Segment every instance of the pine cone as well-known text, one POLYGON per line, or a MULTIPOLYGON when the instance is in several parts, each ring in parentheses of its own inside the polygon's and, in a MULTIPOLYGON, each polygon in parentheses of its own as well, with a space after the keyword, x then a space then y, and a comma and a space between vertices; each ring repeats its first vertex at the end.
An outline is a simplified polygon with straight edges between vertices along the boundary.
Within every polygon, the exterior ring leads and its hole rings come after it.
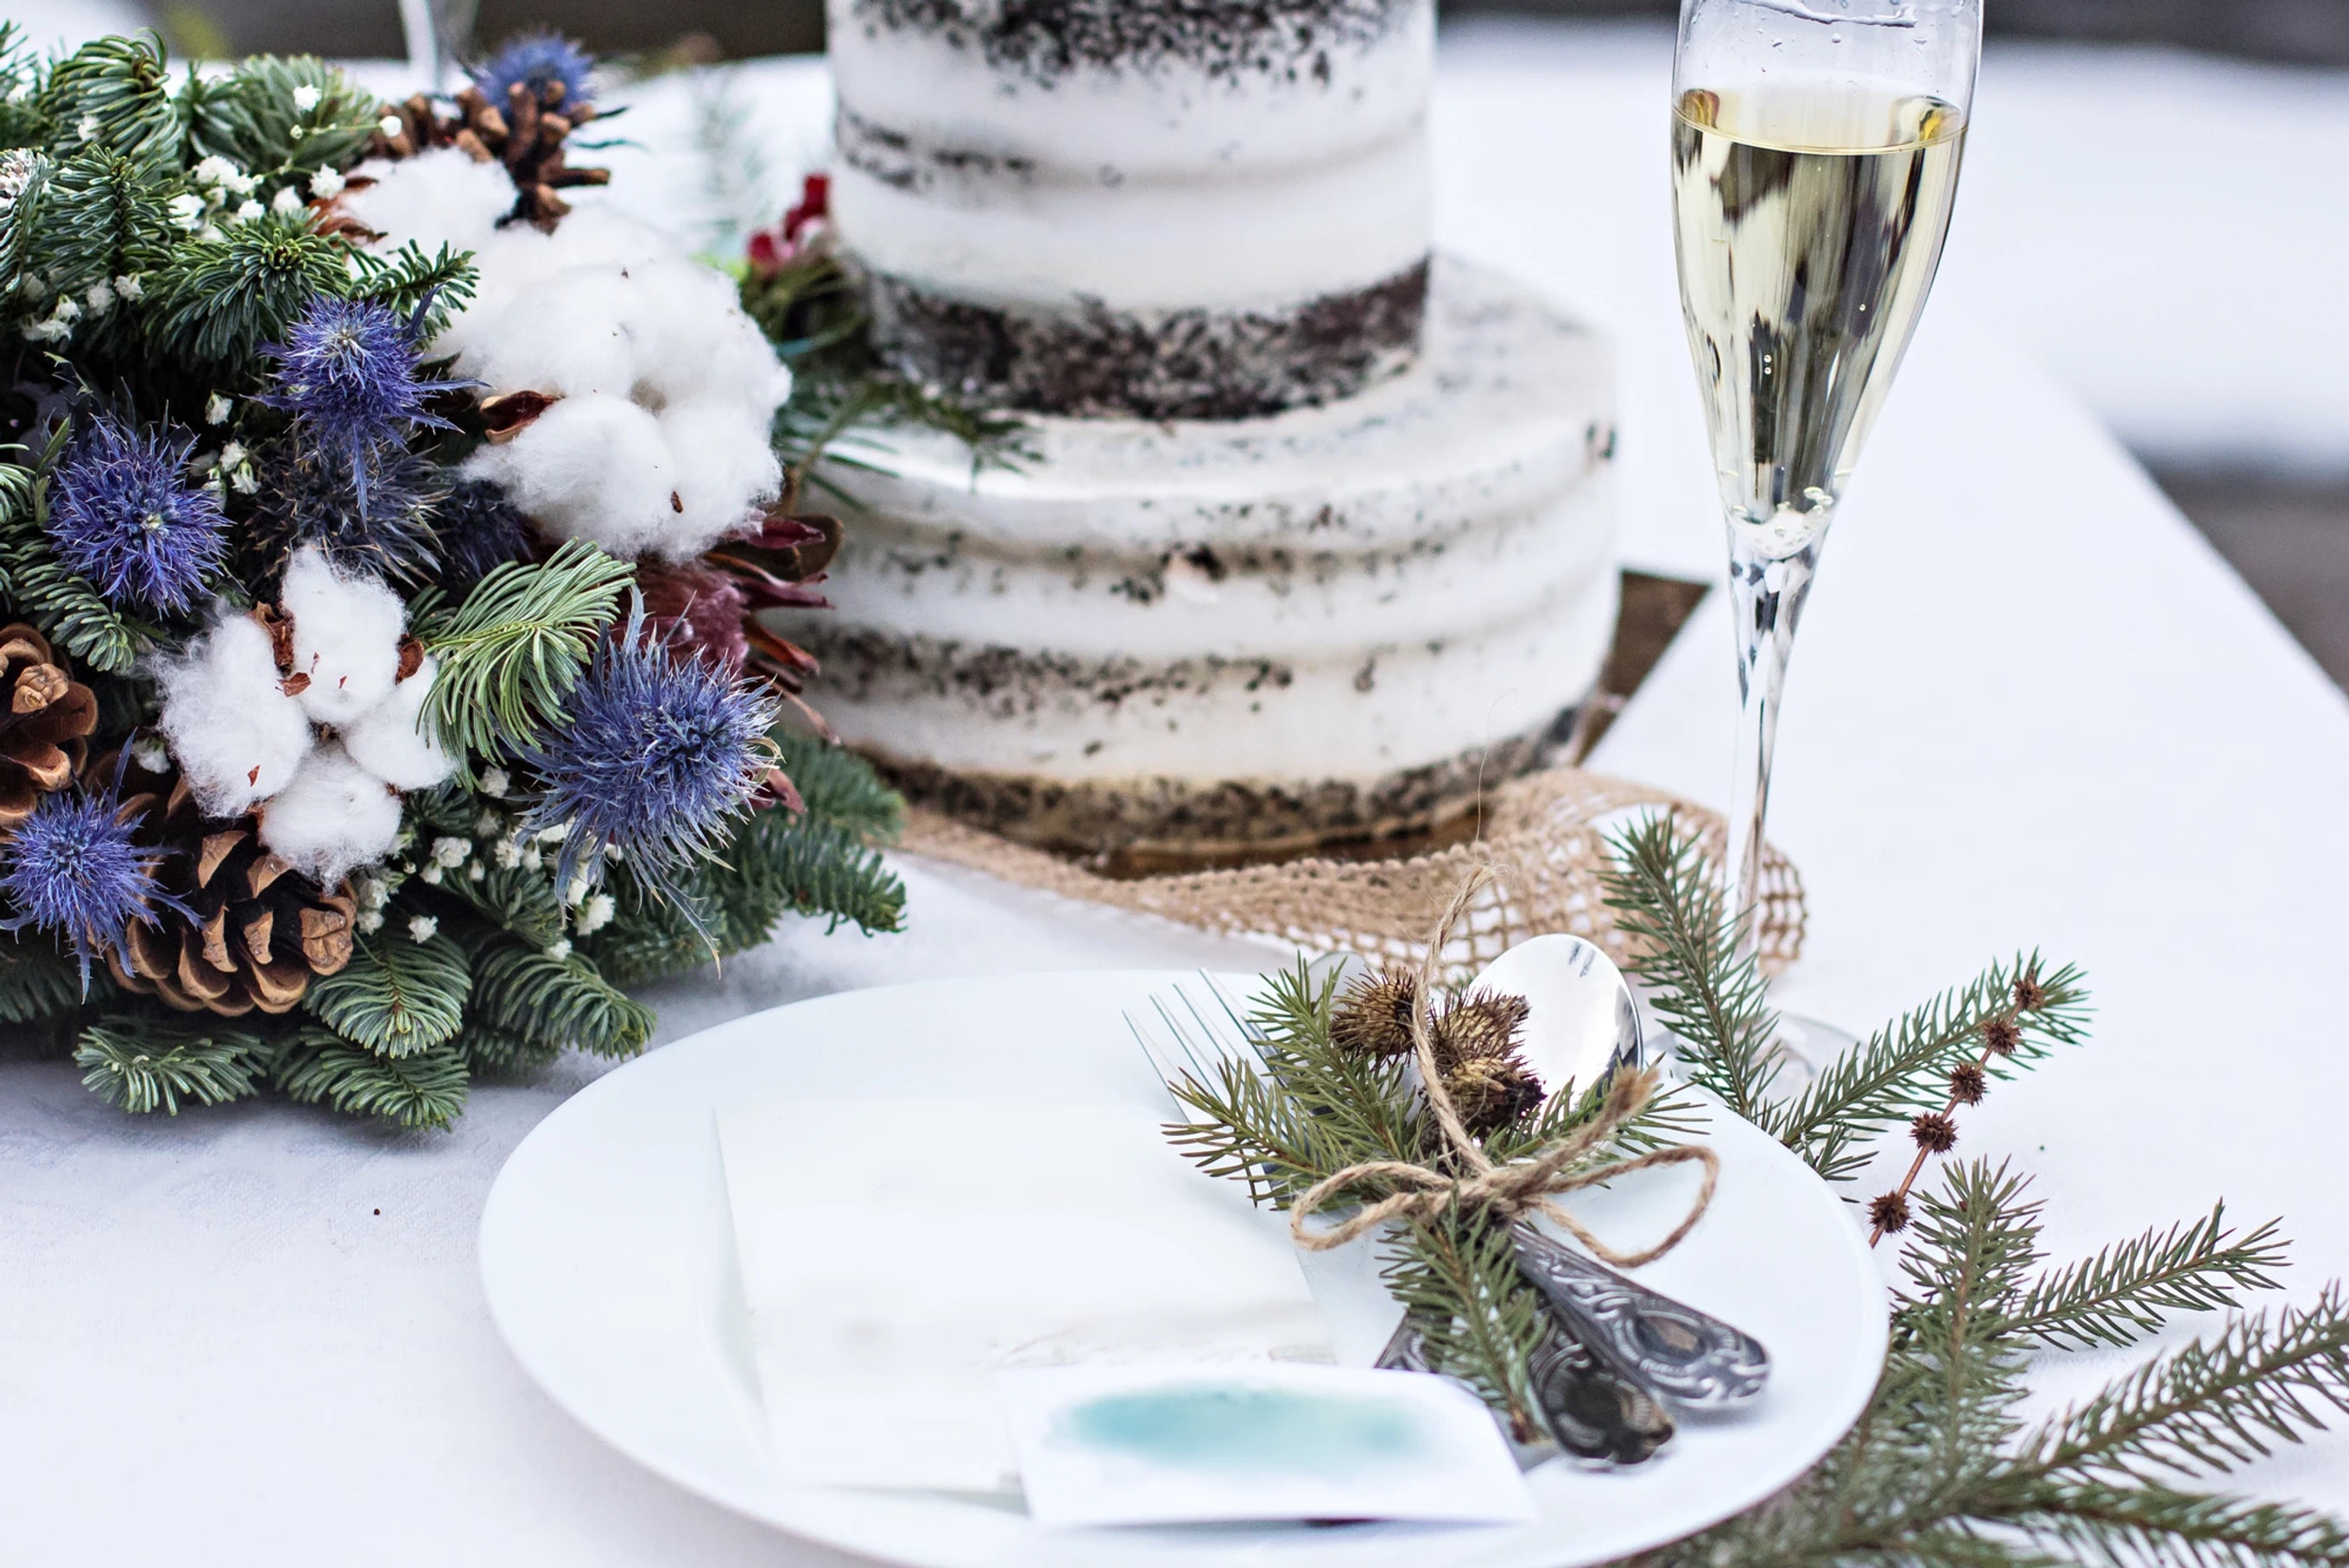
POLYGON ((512 216, 550 232, 571 208, 558 192, 564 188, 608 183, 609 170, 598 168, 572 169, 565 165, 565 139, 573 129, 595 117, 592 104, 564 107, 564 88, 560 81, 547 83, 535 93, 519 82, 510 88, 505 105, 492 105, 478 87, 468 87, 456 96, 457 116, 445 116, 432 101, 420 94, 387 109, 387 117, 401 122, 398 134, 376 136, 371 155, 401 160, 430 148, 457 146, 478 162, 500 161, 512 179, 520 194, 512 216))
POLYGON ((98 708, 92 690, 73 678, 49 643, 30 625, 16 623, 0 629, 0 830, 12 829, 30 817, 41 796, 67 787, 87 758, 87 739, 96 727, 98 708))
POLYGON ((194 918, 166 908, 157 927, 133 923, 126 928, 122 956, 109 956, 116 981, 130 991, 155 995, 175 1009, 232 1016, 287 1013, 302 1000, 313 977, 336 974, 348 964, 353 949, 357 903, 347 883, 327 893, 261 845, 253 817, 224 823, 204 820, 185 780, 170 774, 125 801, 123 810, 143 818, 138 841, 168 853, 160 872, 164 889, 185 903, 194 918))

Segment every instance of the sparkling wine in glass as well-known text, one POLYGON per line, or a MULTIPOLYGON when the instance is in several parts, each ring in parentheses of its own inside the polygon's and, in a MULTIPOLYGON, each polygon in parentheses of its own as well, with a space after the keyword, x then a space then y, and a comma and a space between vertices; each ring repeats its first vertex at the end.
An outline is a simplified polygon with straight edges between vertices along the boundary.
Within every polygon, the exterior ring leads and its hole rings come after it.
POLYGON ((1981 0, 1683 0, 1675 76, 1671 159, 1679 271, 1687 331, 1704 401, 1727 531, 1742 706, 1730 822, 1730 890, 1752 945, 1775 735, 1788 658, 1823 547, 1852 471, 1892 385, 1934 279, 1951 218, 1980 52, 1981 0))

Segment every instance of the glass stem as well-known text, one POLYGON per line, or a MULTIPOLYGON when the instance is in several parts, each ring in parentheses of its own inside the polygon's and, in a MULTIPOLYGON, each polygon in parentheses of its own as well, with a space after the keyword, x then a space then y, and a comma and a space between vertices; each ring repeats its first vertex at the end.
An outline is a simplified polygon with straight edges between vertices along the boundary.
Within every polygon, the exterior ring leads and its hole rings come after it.
POLYGON ((1786 672, 1797 627, 1810 592, 1826 531, 1824 521, 1808 534, 1808 542, 1792 554, 1774 555, 1757 549, 1749 530, 1733 520, 1729 528, 1731 606, 1734 623, 1741 705, 1729 821, 1729 906, 1738 913, 1740 951, 1751 954, 1759 944, 1755 905, 1761 892, 1764 840, 1774 755, 1786 672))

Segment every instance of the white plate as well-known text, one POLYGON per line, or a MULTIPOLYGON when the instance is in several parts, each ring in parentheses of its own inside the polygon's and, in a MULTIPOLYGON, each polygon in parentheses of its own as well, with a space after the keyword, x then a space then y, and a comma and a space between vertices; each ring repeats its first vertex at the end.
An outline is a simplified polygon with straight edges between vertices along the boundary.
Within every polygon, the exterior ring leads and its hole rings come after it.
MULTIPOLYGON (((772 1471, 733 1253, 713 1115, 719 1108, 796 1098, 872 1097, 875 1153, 907 1158, 888 1141, 888 1098, 1033 1095, 1050 1101, 1166 1116, 1170 1104, 1120 1017, 1153 992, 1191 975, 1142 974, 996 977, 842 994, 737 1020, 649 1055, 589 1086, 547 1118, 511 1156, 487 1202, 481 1235, 482 1276, 494 1322, 524 1367, 560 1406, 614 1447, 686 1490, 794 1533, 885 1560, 930 1568, 1222 1563, 1565 1568, 1622 1557, 1675 1540, 1757 1503, 1795 1480, 1849 1429, 1871 1395, 1886 1348, 1887 1298, 1879 1274, 1847 1205, 1776 1142, 1720 1110, 1706 1133, 1723 1161, 1719 1199, 1690 1241, 1640 1275, 1657 1288, 1736 1322, 1767 1345, 1775 1363, 1770 1392, 1733 1419, 1687 1420, 1663 1457, 1637 1470, 1595 1474, 1553 1462, 1530 1476, 1541 1516, 1533 1526, 1476 1529, 1404 1525, 1201 1527, 1051 1534, 1033 1530, 1017 1499, 794 1486, 772 1471)), ((1670 1182, 1643 1180, 1575 1200, 1604 1234, 1654 1234, 1679 1199, 1670 1182)), ((1332 1312, 1342 1353, 1360 1341, 1359 1303, 1332 1312)), ((1352 1250, 1340 1272, 1370 1268, 1368 1246, 1352 1250)))

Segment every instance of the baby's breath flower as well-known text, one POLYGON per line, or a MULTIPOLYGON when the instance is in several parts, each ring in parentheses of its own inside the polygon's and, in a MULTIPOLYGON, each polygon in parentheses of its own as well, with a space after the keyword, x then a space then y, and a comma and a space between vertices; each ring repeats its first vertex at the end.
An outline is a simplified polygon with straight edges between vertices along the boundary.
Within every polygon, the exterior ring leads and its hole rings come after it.
POLYGON ((216 426, 224 424, 230 418, 233 412, 233 401, 223 393, 214 393, 206 402, 203 418, 208 425, 216 426))
POLYGON ((419 915, 410 919, 407 929, 411 940, 419 944, 431 941, 438 932, 438 922, 436 918, 427 915, 419 915))
POLYGON ((291 95, 293 103, 297 110, 305 114, 316 108, 322 98, 321 90, 315 85, 304 84, 295 88, 291 95))
POLYGON ((270 210, 283 216, 289 216, 300 211, 305 203, 297 189, 292 186, 279 188, 270 201, 270 210))
POLYGON ((511 786, 510 777, 503 769, 493 767, 484 770, 481 776, 479 786, 480 794, 492 799, 503 799, 509 792, 511 786))
POLYGON ((347 185, 346 178, 337 170, 330 167, 320 169, 312 175, 308 183, 308 191, 313 197, 323 200, 330 200, 341 193, 347 185))

